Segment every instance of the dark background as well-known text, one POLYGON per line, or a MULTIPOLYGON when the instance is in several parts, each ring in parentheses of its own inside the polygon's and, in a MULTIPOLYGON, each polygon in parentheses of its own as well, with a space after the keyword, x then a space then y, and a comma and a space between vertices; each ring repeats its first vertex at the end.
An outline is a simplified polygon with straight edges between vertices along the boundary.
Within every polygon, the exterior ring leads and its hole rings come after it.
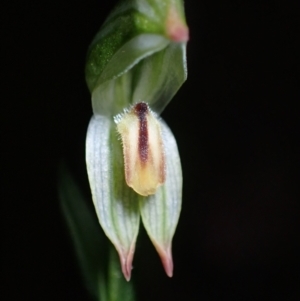
MULTIPOLYGON (((187 20, 190 27, 190 40, 187 51, 189 76, 187 81, 162 115, 174 132, 180 151, 184 177, 183 210, 174 240, 175 275, 172 279, 167 278, 148 239, 138 239, 133 279, 137 284, 138 300, 282 300, 293 301, 300 300, 299 281, 299 199, 296 195, 300 185, 295 175, 298 158, 295 147, 299 132, 297 128, 299 93, 296 62, 298 56, 296 27, 299 22, 299 7, 283 1, 186 1, 187 20)), ((84 66, 87 47, 116 1, 103 1, 97 0, 75 1, 18 1, 3 9, 5 32, 2 41, 4 73, 5 78, 2 82, 4 134, 2 147, 5 172, 3 186, 8 192, 2 200, 3 232, 2 270, 5 278, 3 295, 5 300, 89 300, 76 263, 73 249, 60 212, 57 194, 57 169, 61 158, 68 158, 77 179, 86 186, 84 163, 84 143, 87 125, 92 114, 89 94, 84 79, 84 66)))

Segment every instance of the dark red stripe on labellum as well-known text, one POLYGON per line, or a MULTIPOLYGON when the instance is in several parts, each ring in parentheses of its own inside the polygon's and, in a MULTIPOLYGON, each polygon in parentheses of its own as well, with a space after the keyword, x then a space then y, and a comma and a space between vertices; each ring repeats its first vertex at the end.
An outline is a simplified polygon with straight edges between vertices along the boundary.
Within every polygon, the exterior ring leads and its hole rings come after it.
POLYGON ((146 103, 142 102, 135 105, 134 108, 135 113, 139 119, 139 131, 138 146, 138 150, 140 158, 142 162, 146 162, 148 158, 148 147, 149 149, 148 142, 148 127, 147 122, 148 106, 146 103))

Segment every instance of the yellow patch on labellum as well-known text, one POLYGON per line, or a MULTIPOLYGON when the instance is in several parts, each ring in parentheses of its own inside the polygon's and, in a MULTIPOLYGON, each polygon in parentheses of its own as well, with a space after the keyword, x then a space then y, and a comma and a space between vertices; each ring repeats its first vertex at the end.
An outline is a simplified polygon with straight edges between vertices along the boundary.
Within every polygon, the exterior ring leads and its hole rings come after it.
POLYGON ((164 151, 160 123, 146 103, 142 102, 135 105, 127 112, 116 117, 117 129, 122 139, 125 169, 125 177, 127 185, 134 189, 139 195, 147 196, 155 193, 157 189, 165 180, 165 164, 164 151))

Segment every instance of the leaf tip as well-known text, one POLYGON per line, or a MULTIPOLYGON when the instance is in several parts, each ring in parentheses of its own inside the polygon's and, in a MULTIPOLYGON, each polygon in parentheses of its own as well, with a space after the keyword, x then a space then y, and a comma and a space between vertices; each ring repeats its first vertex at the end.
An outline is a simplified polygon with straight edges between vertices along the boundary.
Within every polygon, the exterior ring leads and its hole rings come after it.
POLYGON ((173 275, 173 268, 174 268, 172 255, 171 246, 172 245, 169 245, 165 247, 154 243, 154 245, 161 259, 162 263, 162 264, 167 275, 167 276, 171 278, 173 275))
POLYGON ((127 281, 130 281, 131 278, 132 264, 134 253, 134 245, 129 251, 126 255, 123 251, 119 250, 118 251, 119 254, 122 271, 122 272, 124 276, 127 281))
POLYGON ((160 255, 164 269, 168 277, 172 277, 173 275, 173 262, 172 253, 170 249, 167 250, 167 251, 160 255))
POLYGON ((166 31, 167 35, 172 41, 177 42, 187 42, 189 39, 189 29, 185 23, 179 15, 177 10, 173 7, 171 7, 168 14, 166 25, 166 31))

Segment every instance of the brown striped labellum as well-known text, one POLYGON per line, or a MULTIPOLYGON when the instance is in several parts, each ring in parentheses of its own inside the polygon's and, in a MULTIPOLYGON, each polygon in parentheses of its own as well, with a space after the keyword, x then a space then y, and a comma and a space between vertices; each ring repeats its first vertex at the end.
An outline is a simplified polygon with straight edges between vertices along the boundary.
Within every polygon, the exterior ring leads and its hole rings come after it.
POLYGON ((117 130, 121 137, 123 146, 123 150, 125 170, 125 177, 127 185, 139 194, 145 196, 154 194, 159 186, 165 182, 165 158, 160 122, 145 102, 138 103, 122 114, 115 117, 115 121, 117 124, 117 130))

